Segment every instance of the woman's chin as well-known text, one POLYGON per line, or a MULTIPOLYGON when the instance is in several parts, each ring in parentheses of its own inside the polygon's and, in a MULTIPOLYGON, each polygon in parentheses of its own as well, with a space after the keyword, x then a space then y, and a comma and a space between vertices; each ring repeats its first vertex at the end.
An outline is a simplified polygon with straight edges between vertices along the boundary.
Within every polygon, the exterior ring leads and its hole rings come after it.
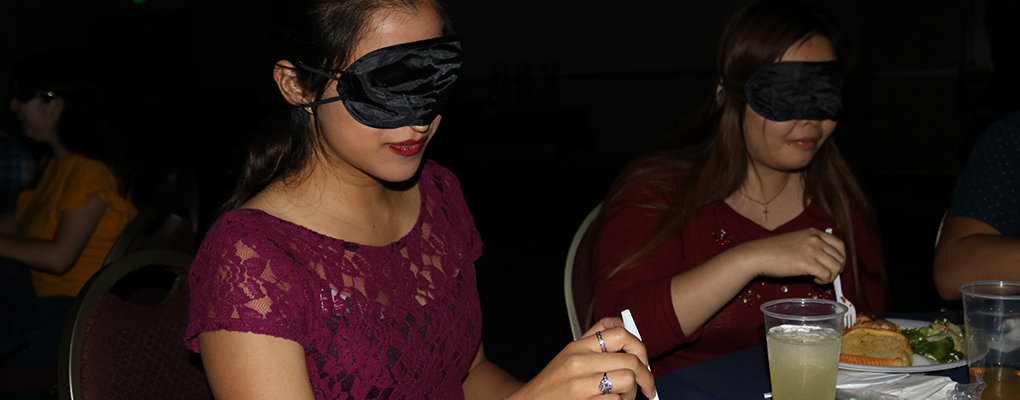
POLYGON ((785 160, 782 164, 782 168, 781 169, 792 172, 796 172, 801 171, 808 167, 812 163, 813 159, 813 154, 810 156, 798 157, 785 160))
POLYGON ((414 185, 422 164, 422 159, 416 156, 416 161, 412 162, 401 163, 401 165, 396 165, 381 171, 374 175, 376 179, 390 185, 400 186, 406 184, 414 185))

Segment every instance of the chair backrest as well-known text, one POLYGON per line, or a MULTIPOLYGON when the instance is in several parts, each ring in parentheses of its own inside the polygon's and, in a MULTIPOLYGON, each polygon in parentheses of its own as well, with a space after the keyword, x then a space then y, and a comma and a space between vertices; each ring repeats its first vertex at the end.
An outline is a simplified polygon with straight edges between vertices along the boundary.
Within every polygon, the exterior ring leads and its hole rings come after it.
POLYGON ((187 271, 194 257, 173 251, 154 249, 132 253, 104 267, 88 281, 73 303, 64 327, 58 363, 59 378, 58 387, 60 399, 67 400, 129 398, 148 399, 213 399, 199 358, 182 343, 188 318, 188 292, 187 271), (158 301, 141 304, 129 301, 117 296, 111 290, 120 291, 125 282, 140 274, 169 272, 171 277, 165 297, 158 301))
POLYGON ((588 309, 594 295, 593 290, 594 268, 593 249, 597 238, 594 230, 589 229, 601 211, 602 204, 600 203, 593 208, 582 222, 575 234, 567 254, 564 276, 564 290, 567 310, 573 336, 576 341, 585 331, 588 326, 582 326, 582 319, 586 317, 588 309))
POLYGON ((162 249, 173 250, 187 254, 195 254, 195 228, 194 223, 180 213, 173 211, 170 206, 159 204, 154 204, 143 208, 135 218, 127 224, 122 232, 118 237, 104 261, 103 265, 111 263, 126 255, 140 250, 151 249, 162 249))

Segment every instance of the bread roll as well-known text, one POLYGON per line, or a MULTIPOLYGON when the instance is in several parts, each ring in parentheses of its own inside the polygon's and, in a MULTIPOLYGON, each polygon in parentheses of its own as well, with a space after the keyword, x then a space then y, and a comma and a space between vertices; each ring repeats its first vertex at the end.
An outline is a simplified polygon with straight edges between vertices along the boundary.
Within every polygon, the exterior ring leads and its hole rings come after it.
POLYGON ((899 332, 883 329, 875 329, 862 327, 846 330, 842 336, 840 361, 850 363, 879 366, 912 366, 913 354, 907 337, 899 332))

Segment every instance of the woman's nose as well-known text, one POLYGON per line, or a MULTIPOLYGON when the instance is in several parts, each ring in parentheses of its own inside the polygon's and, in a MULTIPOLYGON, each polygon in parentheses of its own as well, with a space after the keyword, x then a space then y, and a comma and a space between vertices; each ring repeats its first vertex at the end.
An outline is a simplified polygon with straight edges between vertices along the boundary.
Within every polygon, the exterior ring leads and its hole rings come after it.
POLYGON ((802 122, 807 129, 816 130, 820 130, 822 126, 822 120, 802 120, 802 122))
POLYGON ((410 128, 415 131, 419 133, 425 133, 429 130, 430 126, 429 125, 425 125, 415 126, 411 125, 410 128))

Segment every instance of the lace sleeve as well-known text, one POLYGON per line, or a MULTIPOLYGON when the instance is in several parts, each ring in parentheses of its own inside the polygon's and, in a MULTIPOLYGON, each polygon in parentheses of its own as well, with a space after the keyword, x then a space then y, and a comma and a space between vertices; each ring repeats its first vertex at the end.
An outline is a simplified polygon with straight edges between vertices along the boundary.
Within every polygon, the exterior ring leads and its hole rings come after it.
POLYGON ((186 333, 186 344, 194 351, 199 352, 197 335, 202 332, 224 330, 265 334, 295 341, 304 346, 309 337, 306 307, 308 291, 302 287, 304 280, 300 276, 302 268, 274 238, 272 227, 227 214, 209 230, 190 271, 189 280, 191 291, 189 324, 186 333))

